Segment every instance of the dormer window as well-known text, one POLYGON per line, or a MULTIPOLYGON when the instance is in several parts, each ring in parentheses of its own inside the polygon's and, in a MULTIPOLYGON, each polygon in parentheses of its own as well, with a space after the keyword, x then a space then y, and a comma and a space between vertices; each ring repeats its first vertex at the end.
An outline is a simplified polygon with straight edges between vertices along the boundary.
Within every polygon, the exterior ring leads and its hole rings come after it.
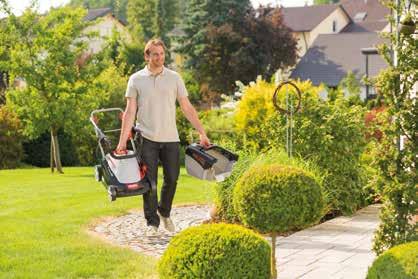
POLYGON ((355 15, 353 19, 355 22, 359 22, 364 21, 365 17, 366 19, 367 13, 368 12, 360 12, 356 14, 355 15))

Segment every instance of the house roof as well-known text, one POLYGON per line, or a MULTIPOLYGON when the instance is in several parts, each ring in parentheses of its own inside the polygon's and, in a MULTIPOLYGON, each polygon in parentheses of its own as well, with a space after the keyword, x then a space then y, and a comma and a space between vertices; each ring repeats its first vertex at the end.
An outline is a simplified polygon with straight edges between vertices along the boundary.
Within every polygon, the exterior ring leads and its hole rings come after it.
POLYGON ((87 14, 84 18, 84 20, 88 21, 92 21, 100 17, 102 17, 112 12, 111 8, 107 7, 105 8, 89 9, 87 14))
MULTIPOLYGON (((114 16, 111 8, 107 7, 103 8, 89 9, 87 14, 84 18, 85 21, 92 21, 96 20, 96 19, 107 15, 108 14, 112 14, 110 15, 114 16)), ((126 25, 127 25, 127 23, 124 19, 120 19, 115 17, 121 24, 126 25)))
MULTIPOLYGON (((361 33, 351 33, 325 34, 319 35, 310 48, 297 65, 291 75, 291 78, 305 80, 310 79, 315 86, 323 83, 333 87, 337 86, 350 70, 360 79, 365 73, 365 58, 361 52, 361 48, 373 47, 384 42, 377 33, 371 32, 363 32, 361 33)), ((376 76, 380 70, 387 67, 386 62, 378 55, 369 55, 369 76, 376 76)))
POLYGON ((381 4, 379 0, 341 0, 340 3, 352 19, 354 19, 356 14, 363 12, 366 12, 367 14, 364 21, 378 21, 385 20, 385 16, 389 14, 390 10, 386 7, 381 4))
POLYGON ((281 8, 285 25, 289 27, 292 31, 298 32, 309 31, 313 29, 329 15, 340 6, 337 4, 328 4, 326 5, 318 5, 299 7, 295 7, 281 8))
POLYGON ((390 13, 389 9, 381 4, 379 0, 341 0, 340 3, 344 8, 349 15, 353 20, 353 22, 345 27, 341 32, 374 32, 381 31, 388 23, 385 17, 390 13), (360 20, 356 20, 356 16, 361 14, 365 14, 364 19, 360 20))
POLYGON ((353 23, 347 25, 341 32, 379 32, 381 31, 387 26, 388 22, 386 21, 368 21, 364 22, 351 22, 353 23))

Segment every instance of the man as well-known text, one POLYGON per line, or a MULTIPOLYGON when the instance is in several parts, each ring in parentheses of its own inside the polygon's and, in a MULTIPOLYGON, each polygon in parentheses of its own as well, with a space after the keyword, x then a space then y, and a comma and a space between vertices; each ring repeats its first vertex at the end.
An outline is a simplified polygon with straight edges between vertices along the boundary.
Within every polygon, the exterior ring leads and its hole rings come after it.
POLYGON ((143 195, 144 205, 144 214, 148 225, 152 231, 157 232, 161 219, 167 231, 174 231, 175 227, 170 217, 170 213, 175 192, 180 168, 179 145, 179 138, 176 123, 176 99, 184 114, 200 135, 200 144, 207 147, 210 142, 199 119, 196 111, 189 100, 187 90, 183 81, 178 73, 164 67, 165 55, 165 45, 160 39, 152 39, 145 45, 144 56, 148 64, 145 68, 133 74, 129 79, 125 96, 127 101, 126 109, 122 121, 122 127, 118 146, 115 152, 123 152, 126 148, 127 139, 137 115, 136 125, 141 132, 143 138, 142 151, 142 158, 147 166, 149 179, 157 183, 158 161, 162 163, 164 181, 161 191, 159 204, 157 195, 150 192, 143 195))

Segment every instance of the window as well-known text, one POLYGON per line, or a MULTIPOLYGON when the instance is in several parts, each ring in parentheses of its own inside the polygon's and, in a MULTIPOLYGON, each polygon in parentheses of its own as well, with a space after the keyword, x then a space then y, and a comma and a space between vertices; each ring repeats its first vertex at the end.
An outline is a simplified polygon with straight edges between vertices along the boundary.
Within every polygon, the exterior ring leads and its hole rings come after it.
POLYGON ((356 14, 355 13, 354 20, 355 22, 359 22, 364 21, 365 17, 366 19, 367 13, 368 12, 360 12, 356 14))
POLYGON ((337 32, 337 21, 335 20, 333 20, 332 27, 332 32, 335 32, 333 33, 337 32))

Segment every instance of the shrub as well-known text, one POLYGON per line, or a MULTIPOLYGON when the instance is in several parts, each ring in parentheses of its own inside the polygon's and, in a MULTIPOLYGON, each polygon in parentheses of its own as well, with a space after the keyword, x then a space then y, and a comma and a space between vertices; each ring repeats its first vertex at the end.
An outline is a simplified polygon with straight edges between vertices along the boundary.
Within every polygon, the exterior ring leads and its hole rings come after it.
POLYGON ((300 168, 273 163, 269 164, 253 165, 240 179, 234 189, 233 196, 233 205, 242 223, 259 231, 271 234, 272 242, 272 251, 271 256, 272 268, 271 273, 273 278, 277 278, 276 261, 275 257, 276 237, 276 232, 284 232, 295 229, 300 229, 318 221, 323 216, 324 202, 322 190, 320 185, 313 174, 307 172, 300 168))
POLYGON ((234 166, 231 176, 230 176, 222 182, 217 184, 215 190, 216 190, 215 201, 217 212, 217 217, 221 220, 230 223, 240 222, 237 213, 234 208, 232 203, 233 197, 233 191, 235 186, 241 177, 251 166, 255 165, 276 163, 298 167, 315 174, 316 180, 322 183, 319 177, 319 170, 315 169, 307 163, 302 161, 297 158, 289 158, 285 152, 281 149, 272 148, 271 150, 260 154, 253 151, 248 151, 245 149, 237 149, 237 146, 234 151, 239 154, 239 160, 234 166))
POLYGON ((393 247, 382 254, 375 260, 369 270, 367 275, 367 279, 413 279, 418 278, 418 241, 414 241, 393 247))
POLYGON ((208 278, 212 279, 221 278, 270 278, 270 247, 267 241, 260 236, 253 232, 237 225, 219 224, 214 224, 210 225, 203 225, 186 229, 173 238, 158 264, 158 268, 161 279, 168 278, 208 278))
POLYGON ((234 122, 233 111, 226 109, 211 109, 213 110, 203 111, 199 113, 199 117, 203 125, 208 136, 212 142, 217 143, 225 139, 234 139, 234 122))
POLYGON ((5 106, 0 106, 0 169, 15 168, 19 165, 23 157, 22 139, 19 133, 20 126, 20 122, 17 116, 5 106))
MULTIPOLYGON (((362 188, 364 183, 361 169, 360 158, 366 144, 364 136, 364 107, 352 105, 339 94, 332 100, 324 101, 319 98, 319 93, 325 88, 313 86, 310 82, 295 82, 302 92, 301 110, 293 116, 293 151, 304 159, 312 160, 325 176, 324 187, 330 195, 329 204, 330 210, 340 211, 345 214, 349 214, 353 212, 364 203, 365 195, 362 188)), ((243 97, 236 110, 236 125, 237 133, 245 136, 250 145, 258 149, 264 149, 274 146, 284 147, 286 143, 286 116, 275 110, 273 106, 272 99, 275 89, 274 84, 258 79, 257 82, 245 87, 243 97)), ((283 108, 284 106, 285 87, 281 88, 278 101, 283 108)))
POLYGON ((253 162, 256 158, 256 154, 252 153, 247 153, 241 152, 239 155, 239 159, 235 165, 231 174, 231 175, 222 182, 217 184, 215 190, 216 190, 215 201, 217 217, 221 220, 231 223, 239 222, 238 217, 233 207, 232 201, 233 191, 234 187, 239 179, 242 175, 248 168, 253 162))
POLYGON ((240 178, 234 190, 233 197, 233 205, 242 223, 261 232, 284 232, 303 228, 316 222, 323 216, 324 200, 321 187, 314 175, 300 168, 278 164, 266 164, 264 165, 254 165, 240 178))

